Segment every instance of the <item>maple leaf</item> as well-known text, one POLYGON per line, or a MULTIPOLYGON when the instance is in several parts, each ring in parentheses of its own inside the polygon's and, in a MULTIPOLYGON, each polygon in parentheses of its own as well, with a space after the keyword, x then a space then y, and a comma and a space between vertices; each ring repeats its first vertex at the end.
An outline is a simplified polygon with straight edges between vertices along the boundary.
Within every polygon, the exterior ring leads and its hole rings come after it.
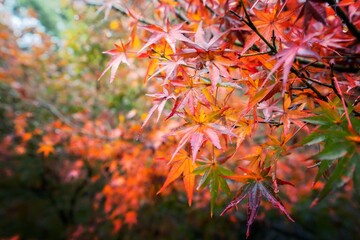
POLYGON ((219 81, 222 76, 228 79, 231 79, 231 77, 227 70, 225 66, 234 65, 233 59, 229 59, 229 56, 225 56, 226 53, 232 53, 235 51, 225 48, 226 44, 221 41, 220 40, 223 35, 228 33, 230 30, 220 33, 215 28, 210 31, 205 32, 202 25, 204 25, 200 22, 194 37, 194 41, 191 43, 186 43, 193 48, 188 49, 184 49, 180 52, 173 55, 180 56, 186 58, 191 58, 200 57, 201 61, 204 62, 212 84, 213 93, 219 81))
POLYGON ((181 29, 183 25, 183 23, 171 27, 168 19, 166 22, 166 28, 163 28, 155 25, 145 26, 143 28, 153 33, 151 37, 149 38, 147 42, 139 51, 139 53, 151 45, 156 43, 162 39, 165 39, 171 48, 173 52, 176 52, 176 46, 175 48, 176 41, 190 42, 192 41, 182 34, 185 33, 191 33, 190 31, 182 30, 181 29))
POLYGON ((108 17, 112 8, 115 7, 120 6, 121 2, 120 0, 104 0, 102 6, 97 10, 96 14, 98 14, 103 11, 104 11, 104 18, 105 20, 109 18, 108 17))
MULTIPOLYGON (((196 49, 200 49, 207 52, 210 51, 215 50, 219 50, 219 47, 221 42, 219 41, 221 37, 225 34, 229 32, 229 30, 221 33, 216 31, 209 34, 210 35, 212 35, 211 39, 206 37, 206 33, 204 30, 202 26, 202 22, 200 22, 196 32, 194 36, 194 41, 188 43, 196 49)), ((215 31, 215 30, 216 29, 212 30, 215 31)))
POLYGON ((112 58, 99 78, 100 80, 106 72, 111 68, 110 82, 113 82, 117 70, 119 66, 122 62, 128 64, 126 65, 130 65, 128 61, 127 62, 127 57, 126 50, 129 44, 128 42, 125 46, 121 41, 121 45, 114 44, 115 46, 115 48, 111 50, 103 52, 103 53, 108 54, 112 56, 112 58))
POLYGON ((55 150, 52 144, 40 144, 40 146, 37 151, 37 153, 43 153, 44 157, 48 157, 50 155, 48 154, 54 153, 55 150))
POLYGON ((148 78, 148 80, 149 80, 158 74, 162 72, 165 72, 166 75, 163 83, 164 83, 170 78, 174 77, 174 75, 176 75, 178 67, 181 65, 185 65, 186 64, 183 59, 179 59, 175 61, 170 60, 165 62, 161 62, 157 64, 161 66, 164 66, 162 67, 148 78))
POLYGON ((271 99, 267 101, 263 101, 260 103, 259 104, 257 108, 258 110, 262 110, 264 117, 264 121, 269 121, 275 117, 281 112, 281 108, 278 106, 277 105, 281 98, 280 98, 276 100, 275 99, 271 99))
MULTIPOLYGON (((287 80, 294 61, 297 55, 298 56, 312 57, 314 58, 321 59, 319 55, 311 50, 309 47, 310 43, 309 42, 314 36, 316 34, 311 34, 297 41, 299 42, 290 44, 289 45, 291 46, 279 52, 273 57, 268 60, 270 61, 274 59, 278 59, 276 63, 268 75, 267 79, 278 69, 279 69, 282 64, 283 66, 283 78, 282 76, 283 86, 283 87, 282 91, 283 95, 286 89, 287 80)), ((263 84, 263 86, 266 82, 266 79, 263 84)))
POLYGON ((303 108, 302 109, 306 108, 310 110, 313 110, 315 107, 314 98, 315 98, 312 92, 311 93, 309 89, 308 91, 304 91, 298 94, 298 96, 292 100, 292 103, 295 104, 300 104, 299 108, 303 108))
MULTIPOLYGON (((270 172, 270 168, 264 169, 258 172, 253 172, 247 169, 241 168, 247 175, 243 175, 227 176, 226 178, 245 183, 238 191, 233 199, 227 207, 223 211, 220 215, 221 216, 231 209, 235 207, 246 197, 248 197, 248 213, 247 228, 246 237, 248 238, 250 234, 250 228, 255 219, 257 215, 258 209, 261 203, 263 196, 268 201, 276 208, 280 209, 281 212, 285 214, 290 221, 294 222, 294 221, 287 212, 283 204, 271 186, 271 177, 266 176, 270 172)), ((291 184, 285 181, 278 179, 276 179, 280 185, 291 184)))
POLYGON ((200 78, 204 78, 203 74, 209 79, 212 85, 212 92, 214 92, 221 78, 224 78, 231 81, 231 76, 227 69, 230 66, 235 66, 235 62, 237 58, 236 51, 226 48, 227 43, 220 41, 220 38, 229 31, 221 32, 223 33, 218 32, 215 28, 211 30, 205 32, 202 25, 201 21, 195 34, 194 41, 191 43, 187 42, 186 44, 192 48, 183 49, 171 56, 177 56, 187 60, 187 65, 191 64, 191 67, 198 69, 203 69, 198 73, 200 78), (190 61, 187 59, 191 59, 190 61))
MULTIPOLYGON (((265 160, 264 158, 263 163, 264 167, 268 167, 273 166, 276 168, 277 161, 282 157, 289 155, 290 150, 294 147, 289 144, 290 142, 296 135, 300 130, 306 127, 304 123, 303 122, 301 126, 300 127, 289 132, 284 126, 283 131, 281 134, 280 139, 278 139, 278 136, 270 135, 268 135, 268 141, 262 145, 263 149, 266 153, 265 160)), ((277 186, 275 179, 273 179, 276 191, 278 191, 277 186)))
POLYGON ((277 92, 280 87, 279 88, 280 83, 276 82, 271 85, 266 87, 266 88, 257 86, 259 85, 259 81, 249 81, 254 85, 250 88, 254 91, 249 91, 248 95, 250 95, 247 107, 243 110, 241 114, 242 116, 246 114, 258 104, 269 99, 274 96, 277 92))
POLYGON ((254 126, 252 125, 254 124, 253 120, 248 120, 244 118, 238 120, 236 129, 234 130, 237 135, 239 136, 236 141, 236 149, 233 155, 235 155, 243 142, 247 136, 250 136, 252 132, 254 126))
POLYGON ((181 78, 176 79, 170 82, 172 86, 176 87, 178 94, 177 93, 178 103, 174 107, 172 111, 172 115, 177 111, 184 109, 185 106, 187 106, 192 114, 195 114, 195 111, 199 103, 209 108, 213 99, 213 98, 209 91, 207 87, 208 84, 205 84, 201 82, 194 82, 192 77, 190 77, 188 73, 182 69, 182 73, 181 78))
POLYGON ((325 8, 322 3, 326 2, 322 0, 307 0, 303 5, 303 6, 296 20, 296 21, 303 17, 304 17, 303 24, 302 24, 305 31, 306 32, 307 31, 309 26, 310 26, 311 19, 315 19, 316 21, 320 22, 325 25, 326 25, 326 20, 325 22, 326 17, 326 13, 325 8))
MULTIPOLYGON (((285 29, 290 25, 289 20, 292 16, 294 12, 282 12, 282 7, 280 4, 280 0, 275 8, 269 8, 268 10, 262 11, 254 9, 255 17, 253 21, 253 25, 257 28, 258 32, 267 40, 270 40, 274 32, 275 36, 279 37, 280 39, 288 41, 289 39, 286 33, 285 34, 285 29)), ((257 41, 261 39, 259 35, 255 32, 252 32, 251 36, 247 40, 241 53, 243 54, 254 45, 257 41)))
POLYGON ((161 193, 164 189, 174 181, 181 176, 183 177, 184 186, 187 193, 189 206, 191 206, 195 181, 195 176, 193 173, 193 171, 196 165, 192 160, 191 158, 185 150, 181 150, 177 156, 171 163, 171 168, 165 181, 165 182, 161 188, 157 193, 157 194, 161 193))
MULTIPOLYGON (((317 33, 312 41, 314 44, 318 44, 324 49, 328 49, 338 54, 335 50, 342 49, 346 47, 343 45, 347 42, 350 42, 354 40, 351 38, 338 38, 338 33, 335 31, 327 32, 325 27, 320 23, 316 22, 316 23, 311 24, 311 31, 317 33)), ((345 37, 347 36, 342 36, 345 37)))
POLYGON ((166 103, 169 99, 173 99, 176 100, 176 98, 174 94, 172 93, 170 94, 168 90, 165 88, 163 88, 163 93, 147 94, 146 95, 150 97, 154 97, 155 99, 153 100, 160 103, 155 104, 150 110, 142 126, 143 128, 157 108, 158 112, 157 122, 159 121, 161 114, 164 108, 166 103))
POLYGON ((211 211, 210 212, 212 218, 213 214, 213 210, 215 205, 215 201, 217 197, 219 189, 220 188, 227 193, 230 197, 231 192, 229 187, 225 179, 225 177, 233 175, 232 171, 225 167, 220 164, 221 159, 220 157, 212 160, 205 158, 205 160, 198 161, 199 165, 195 170, 194 168, 193 174, 198 175, 202 175, 202 176, 197 187, 197 191, 198 190, 207 186, 209 187, 211 200, 210 203, 210 207, 211 211))
POLYGON ((302 105, 296 105, 292 104, 292 100, 288 94, 284 94, 283 107, 283 113, 281 119, 283 123, 284 127, 284 134, 286 135, 288 132, 290 128, 290 123, 294 123, 299 127, 301 128, 305 126, 305 123, 301 120, 299 119, 303 119, 315 115, 310 113, 303 109, 302 109, 298 107, 302 105))
POLYGON ((224 77, 228 80, 232 79, 228 71, 218 59, 215 63, 215 61, 207 62, 207 66, 209 73, 209 77, 211 81, 212 87, 212 91, 215 92, 215 90, 218 84, 222 77, 224 77))
POLYGON ((146 57, 150 57, 151 59, 150 64, 149 62, 148 66, 144 81, 145 83, 151 77, 156 76, 157 72, 155 75, 156 70, 163 59, 170 59, 172 60, 171 54, 173 54, 173 52, 170 47, 169 44, 165 43, 166 44, 158 44, 153 47, 148 53, 138 55, 141 57, 143 56, 146 57))
POLYGON ((210 114, 206 114, 202 108, 198 108, 194 115, 190 114, 185 111, 185 115, 188 122, 184 126, 183 128, 176 131, 172 134, 182 135, 177 148, 174 152, 171 161, 182 147, 189 141, 192 149, 192 158, 195 163, 198 152, 202 144, 205 140, 209 140, 216 148, 221 149, 220 140, 218 134, 226 135, 238 138, 238 136, 225 126, 215 123, 214 121, 218 120, 224 113, 227 109, 219 109, 214 111, 210 114))
POLYGON ((360 121, 354 117, 351 117, 351 122, 358 128, 357 132, 349 129, 343 113, 344 110, 340 111, 341 100, 337 98, 332 101, 326 102, 317 100, 318 105, 320 106, 313 111, 320 115, 310 117, 304 120, 307 122, 318 125, 318 129, 303 139, 302 144, 307 145, 312 145, 322 143, 322 150, 312 157, 317 160, 316 164, 319 168, 313 184, 319 181, 321 177, 325 175, 327 177, 327 181, 324 187, 314 201, 313 200, 312 206, 316 205, 316 204, 328 195, 332 190, 344 185, 347 177, 352 173, 359 159, 359 153, 358 144, 360 141, 359 129, 360 121))

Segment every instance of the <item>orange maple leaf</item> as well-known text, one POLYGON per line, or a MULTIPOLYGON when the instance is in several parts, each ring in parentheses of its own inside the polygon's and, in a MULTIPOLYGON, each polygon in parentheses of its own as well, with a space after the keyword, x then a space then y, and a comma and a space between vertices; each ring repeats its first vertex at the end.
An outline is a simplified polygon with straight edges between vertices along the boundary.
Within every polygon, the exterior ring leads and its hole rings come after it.
POLYGON ((54 153, 55 149, 54 149, 53 145, 49 144, 40 144, 40 146, 37 151, 37 153, 43 153, 44 157, 48 157, 50 153, 54 153))
POLYGON ((182 149, 175 159, 172 162, 170 171, 164 184, 158 192, 157 194, 161 193, 166 187, 174 181, 181 176, 183 176, 183 180, 188 198, 188 202, 189 206, 191 206, 195 181, 195 175, 192 173, 195 167, 195 162, 194 164, 191 158, 186 151, 182 149))
MULTIPOLYGON (((267 11, 253 10, 256 16, 253 22, 254 26, 255 25, 259 32, 265 39, 270 40, 274 31, 276 37, 277 36, 284 40, 289 40, 289 39, 284 30, 289 26, 289 20, 292 16, 294 12, 283 12, 282 9, 283 9, 279 1, 274 9, 268 9, 267 11)), ((260 39, 259 35, 256 33, 254 31, 247 41, 241 54, 245 53, 252 45, 260 39)))
POLYGON ((238 138, 238 136, 232 132, 231 128, 227 126, 216 123, 215 122, 223 116, 227 108, 217 109, 208 115, 200 105, 198 106, 194 115, 191 114, 186 111, 184 112, 187 122, 184 126, 177 131, 173 133, 177 135, 182 135, 177 148, 174 152, 171 161, 173 160, 175 156, 184 145, 189 141, 191 146, 192 152, 192 157, 194 163, 198 153, 202 144, 208 139, 217 149, 222 149, 219 138, 218 134, 238 138))

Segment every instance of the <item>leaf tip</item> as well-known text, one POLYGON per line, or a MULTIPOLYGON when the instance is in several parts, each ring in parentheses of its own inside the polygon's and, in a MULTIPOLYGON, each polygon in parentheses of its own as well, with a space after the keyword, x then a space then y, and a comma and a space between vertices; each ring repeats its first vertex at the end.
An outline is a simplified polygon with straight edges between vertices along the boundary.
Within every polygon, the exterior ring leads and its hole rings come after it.
POLYGON ((246 238, 247 240, 250 235, 250 226, 248 226, 246 233, 246 238))
POLYGON ((312 208, 316 206, 319 202, 319 198, 317 198, 313 200, 310 206, 310 208, 312 208))

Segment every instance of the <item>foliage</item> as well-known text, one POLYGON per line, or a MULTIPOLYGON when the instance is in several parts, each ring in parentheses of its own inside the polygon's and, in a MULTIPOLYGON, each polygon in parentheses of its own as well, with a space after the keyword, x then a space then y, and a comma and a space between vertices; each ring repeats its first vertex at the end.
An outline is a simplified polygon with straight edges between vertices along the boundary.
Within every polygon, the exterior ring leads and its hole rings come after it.
POLYGON ((159 193, 179 176, 183 177, 190 206, 192 202, 195 177, 199 181, 197 189, 207 189, 210 193, 211 217, 220 191, 228 193, 233 189, 239 191, 223 213, 231 209, 248 196, 248 237, 250 226, 256 217, 262 196, 292 220, 279 197, 279 185, 288 183, 278 178, 280 174, 292 182, 292 172, 279 169, 280 162, 286 166, 294 155, 300 154, 303 159, 312 160, 318 168, 315 183, 325 176, 325 185, 313 202, 314 206, 336 188, 345 185, 352 177, 356 186, 360 154, 359 101, 359 63, 357 59, 360 37, 359 31, 360 19, 356 12, 360 6, 358 2, 346 1, 306 1, 300 4, 295 1, 163 1, 155 6, 155 18, 150 18, 145 14, 135 13, 134 2, 113 3, 112 7, 119 8, 133 20, 133 31, 128 41, 117 47, 118 56, 113 58, 103 74, 112 66, 110 81, 114 80, 116 69, 121 62, 128 64, 128 58, 150 58, 146 80, 153 90, 149 96, 154 97, 154 103, 144 123, 149 125, 149 119, 157 108, 158 112, 157 122, 163 114, 164 123, 174 118, 179 123, 171 132, 179 142, 170 152, 169 163, 171 167, 167 178, 159 193), (244 156, 248 149, 262 149, 256 153, 244 156), (233 179, 243 184, 240 188, 232 184, 233 179), (163 110, 167 102, 170 107, 170 114, 163 110), (311 153, 306 156, 302 153, 304 147, 311 153), (238 168, 242 169, 244 173, 236 173, 238 168), (321 148, 309 147, 315 145, 321 148))
MULTIPOLYGON (((0 127, 0 202, 4 207, 0 216, 12 216, 1 224, 0 237, 58 239, 130 239, 142 236, 167 239, 224 238, 237 239, 244 235, 262 239, 269 237, 309 239, 327 239, 334 236, 350 238, 359 233, 357 218, 352 216, 348 222, 341 221, 341 216, 355 214, 359 200, 360 142, 359 66, 360 16, 357 12, 360 6, 358 1, 279 1, 186 0, 172 1, 105 0, 101 1, 61 1, 61 10, 68 29, 59 32, 47 10, 34 0, 30 2, 45 19, 49 31, 56 32, 61 39, 56 44, 48 33, 33 29, 24 30, 39 35, 42 43, 23 50, 16 44, 22 36, 16 33, 5 20, 0 20, 0 49, 0 117, 4 120, 0 127), (234 212, 234 208, 244 210, 243 201, 248 201, 247 218, 243 211, 234 212), (189 232, 187 236, 174 236, 175 232, 189 232), (332 223, 341 226, 342 231, 331 228, 332 223), (285 215, 290 221, 276 216, 277 212, 285 215), (27 219, 17 225, 12 225, 17 219, 27 219), (323 232, 313 231, 314 227, 327 229, 323 232), (33 221, 26 218, 35 215, 39 216, 33 221), (210 208, 210 218, 204 208, 210 208), (233 235, 224 234, 233 229, 233 235)), ((36 11, 28 10, 29 15, 36 16, 36 11)))

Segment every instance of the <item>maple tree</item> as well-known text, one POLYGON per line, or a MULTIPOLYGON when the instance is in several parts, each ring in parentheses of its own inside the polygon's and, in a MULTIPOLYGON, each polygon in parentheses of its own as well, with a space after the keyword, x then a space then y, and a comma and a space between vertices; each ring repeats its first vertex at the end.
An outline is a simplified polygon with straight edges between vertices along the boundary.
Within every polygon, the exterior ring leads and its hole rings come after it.
MULTIPOLYGON (((253 235, 257 219, 263 219, 265 210, 274 209, 291 221, 299 221, 296 205, 306 198, 312 202, 302 209, 318 206, 329 194, 334 199, 349 198, 359 192, 360 175, 360 81, 359 77, 360 29, 359 1, 308 0, 304 1, 166 0, 153 1, 125 0, 62 1, 68 10, 74 25, 63 33, 61 46, 54 44, 51 37, 43 32, 36 32, 41 38, 41 45, 22 50, 16 43, 20 39, 5 23, 0 25, 0 61, 1 95, 0 114, 6 120, 4 126, 0 126, 0 162, 4 178, 13 180, 50 206, 64 228, 61 237, 73 239, 109 238, 107 232, 119 237, 127 229, 140 230, 135 226, 145 219, 144 206, 158 200, 166 203, 169 196, 194 208, 209 208, 208 214, 220 223, 218 216, 231 222, 243 221, 243 211, 234 212, 238 208, 243 209, 247 200, 247 216, 246 237, 253 235), (30 164, 39 169, 30 174, 19 171, 30 164), (81 214, 87 204, 91 210, 86 221, 81 214), (344 195, 335 194, 345 188, 344 195)), ((183 216, 182 209, 173 215, 183 216)), ((271 211, 266 211, 265 217, 271 217, 271 211)))
MULTIPOLYGON (((360 96, 359 91, 360 17, 358 13, 360 6, 358 1, 307 0, 301 3, 294 1, 211 1, 161 1, 153 6, 155 13, 153 17, 134 11, 135 1, 114 2, 115 8, 133 20, 131 26, 133 30, 123 51, 131 54, 133 58, 150 58, 145 81, 152 88, 150 96, 154 98, 154 102, 143 124, 143 129, 149 128, 151 115, 158 109, 157 122, 162 121, 164 125, 172 118, 179 123, 170 133, 178 142, 170 152, 172 157, 168 158, 170 169, 166 180, 159 193, 182 175, 190 206, 192 202, 195 181, 199 181, 197 190, 207 188, 210 193, 211 216, 220 190, 230 194, 232 189, 238 192, 222 214, 237 206, 248 195, 248 232, 257 214, 262 196, 293 221, 280 199, 280 185, 291 184, 278 178, 280 161, 283 165, 295 154, 306 149, 310 154, 303 158, 313 161, 318 172, 315 178, 315 183, 325 176, 325 185, 313 202, 313 206, 336 188, 353 179, 354 185, 358 185, 360 150, 360 96), (256 146, 261 152, 244 157, 244 152, 256 146), (233 181, 243 183, 237 190, 233 181), (243 171, 238 173, 237 166, 243 171)), ((291 174, 285 177, 291 182, 291 174)), ((114 79, 113 69, 110 81, 114 79)))

